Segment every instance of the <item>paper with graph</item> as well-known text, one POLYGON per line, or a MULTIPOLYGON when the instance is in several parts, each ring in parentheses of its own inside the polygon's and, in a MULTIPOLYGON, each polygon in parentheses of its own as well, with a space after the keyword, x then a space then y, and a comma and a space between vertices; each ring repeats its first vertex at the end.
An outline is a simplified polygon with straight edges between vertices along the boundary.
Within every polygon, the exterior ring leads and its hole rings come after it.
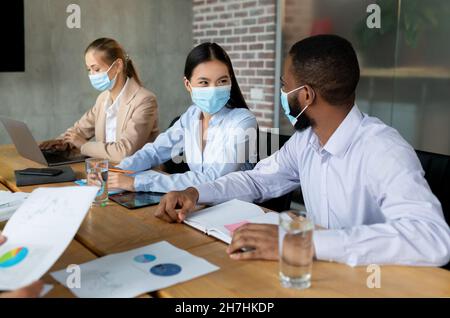
POLYGON ((30 194, 21 192, 12 193, 8 191, 0 191, 0 222, 8 220, 20 206, 30 194))
POLYGON ((183 250, 177 248, 165 241, 157 243, 125 252, 109 255, 80 265, 80 279, 77 285, 71 274, 64 270, 58 271, 51 274, 56 280, 70 289, 76 296, 84 298, 117 298, 134 297, 149 292, 157 290, 204 275, 220 268, 183 250))
POLYGON ((11 290, 25 286, 35 281, 46 273, 64 251, 73 238, 87 213, 98 190, 96 187, 61 187, 57 188, 41 188, 34 190, 14 214, 6 225, 2 234, 7 237, 7 242, 0 246, 0 290, 11 290))

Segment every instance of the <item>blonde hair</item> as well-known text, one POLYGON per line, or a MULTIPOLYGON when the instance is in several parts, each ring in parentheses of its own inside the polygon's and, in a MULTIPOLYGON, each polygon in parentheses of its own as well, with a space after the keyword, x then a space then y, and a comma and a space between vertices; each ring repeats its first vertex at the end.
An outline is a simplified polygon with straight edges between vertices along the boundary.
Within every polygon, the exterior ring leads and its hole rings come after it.
POLYGON ((85 51, 85 54, 91 50, 102 52, 104 57, 104 61, 111 65, 115 60, 120 59, 124 62, 124 69, 126 76, 132 78, 142 87, 142 83, 134 65, 134 64, 126 53, 124 49, 116 40, 109 38, 99 38, 88 45, 85 51))

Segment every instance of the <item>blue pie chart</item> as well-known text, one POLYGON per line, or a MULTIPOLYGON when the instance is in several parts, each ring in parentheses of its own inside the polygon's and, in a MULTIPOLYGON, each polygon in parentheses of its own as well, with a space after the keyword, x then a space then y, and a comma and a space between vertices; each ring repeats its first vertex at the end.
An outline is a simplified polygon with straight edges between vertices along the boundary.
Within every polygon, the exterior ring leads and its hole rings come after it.
POLYGON ((181 272, 182 268, 178 265, 176 264, 167 263, 163 264, 160 264, 153 266, 150 270, 151 273, 158 276, 172 276, 177 274, 181 272))
POLYGON ((154 255, 148 254, 143 254, 135 257, 134 260, 135 261, 139 263, 148 263, 153 261, 157 259, 156 258, 154 255))

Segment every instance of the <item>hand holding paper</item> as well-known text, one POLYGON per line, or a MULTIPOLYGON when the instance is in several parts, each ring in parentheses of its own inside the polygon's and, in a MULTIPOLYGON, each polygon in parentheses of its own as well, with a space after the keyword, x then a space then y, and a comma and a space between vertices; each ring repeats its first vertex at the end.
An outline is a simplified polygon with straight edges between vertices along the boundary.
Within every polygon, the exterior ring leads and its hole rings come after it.
MULTIPOLYGON (((30 285, 20 289, 10 292, 8 292, 0 293, 0 298, 35 298, 42 294, 43 288, 43 284, 41 281, 37 281, 30 285)), ((0 246, 4 243, 6 242, 7 238, 0 233, 0 246)))
POLYGON ((89 209, 98 189, 94 187, 63 187, 59 188, 40 188, 35 190, 20 207, 5 226, 3 233, 8 239, 0 248, 0 290, 13 290, 27 285, 39 279, 54 263, 64 251, 74 236, 89 209))

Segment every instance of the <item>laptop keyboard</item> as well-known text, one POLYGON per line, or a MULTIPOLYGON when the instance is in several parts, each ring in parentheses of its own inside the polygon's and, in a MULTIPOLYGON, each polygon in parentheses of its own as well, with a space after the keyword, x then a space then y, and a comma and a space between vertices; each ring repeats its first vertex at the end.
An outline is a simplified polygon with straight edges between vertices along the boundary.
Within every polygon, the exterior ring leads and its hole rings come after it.
POLYGON ((68 159, 64 152, 48 151, 42 151, 42 152, 48 163, 57 163, 65 161, 69 160, 68 159))
POLYGON ((80 162, 84 161, 88 157, 78 153, 78 154, 71 152, 67 151, 47 150, 42 150, 42 152, 47 161, 48 164, 63 164, 69 162, 80 162))

